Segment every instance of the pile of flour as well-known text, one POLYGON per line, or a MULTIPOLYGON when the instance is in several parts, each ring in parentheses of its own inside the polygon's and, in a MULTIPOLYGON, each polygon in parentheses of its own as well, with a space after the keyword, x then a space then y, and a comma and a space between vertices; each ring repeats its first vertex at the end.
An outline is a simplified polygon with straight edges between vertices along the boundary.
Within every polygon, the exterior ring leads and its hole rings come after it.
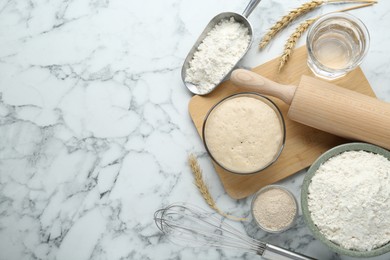
POLYGON ((243 24, 231 17, 230 19, 225 19, 219 22, 207 35, 198 47, 197 51, 194 54, 193 58, 189 63, 189 67, 187 70, 185 81, 196 85, 200 92, 207 92, 218 84, 235 65, 244 54, 250 42, 250 37, 248 28, 243 24))
POLYGON ((313 177, 309 186, 308 203, 308 207, 313 221, 326 238, 347 249, 362 251, 368 251, 386 244, 390 242, 390 161, 386 158, 380 155, 362 151, 347 151, 332 158, 321 165, 313 177))
POLYGON ((293 197, 290 196, 285 190, 278 188, 272 188, 259 194, 259 196, 254 200, 253 205, 253 215, 258 222, 259 222, 261 226, 269 230, 275 231, 279 231, 283 230, 293 223, 297 211, 297 207, 293 197))

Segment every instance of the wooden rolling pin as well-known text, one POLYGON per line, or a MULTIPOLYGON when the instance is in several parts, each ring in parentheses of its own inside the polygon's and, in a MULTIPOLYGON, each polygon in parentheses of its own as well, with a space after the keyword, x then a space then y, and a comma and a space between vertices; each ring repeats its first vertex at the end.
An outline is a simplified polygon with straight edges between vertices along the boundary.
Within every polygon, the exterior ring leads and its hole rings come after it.
POLYGON ((287 116, 292 120, 339 136, 371 143, 390 149, 390 104, 379 100, 335 85, 318 79, 306 76, 302 76, 298 87, 291 85, 282 85, 265 78, 253 72, 241 69, 237 69, 231 73, 231 81, 238 86, 244 86, 248 89, 259 93, 276 97, 282 100, 290 106, 287 116))

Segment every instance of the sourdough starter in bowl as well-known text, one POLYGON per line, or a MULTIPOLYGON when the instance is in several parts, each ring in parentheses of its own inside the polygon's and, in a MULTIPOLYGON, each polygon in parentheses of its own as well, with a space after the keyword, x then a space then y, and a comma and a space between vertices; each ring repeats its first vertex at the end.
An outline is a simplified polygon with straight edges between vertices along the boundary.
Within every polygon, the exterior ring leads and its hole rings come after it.
POLYGON ((203 139, 207 150, 214 161, 222 167, 230 172, 244 174, 253 173, 264 169, 275 161, 283 148, 285 132, 283 119, 277 107, 268 99, 260 95, 252 93, 244 93, 234 95, 223 100, 214 107, 212 109, 207 116, 203 128, 203 139))

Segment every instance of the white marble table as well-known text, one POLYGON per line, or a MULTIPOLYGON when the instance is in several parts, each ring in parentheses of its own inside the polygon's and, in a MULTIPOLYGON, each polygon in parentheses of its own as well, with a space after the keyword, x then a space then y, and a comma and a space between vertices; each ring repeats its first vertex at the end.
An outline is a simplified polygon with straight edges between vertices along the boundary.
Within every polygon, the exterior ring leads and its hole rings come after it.
MULTIPOLYGON (((198 156, 210 189, 220 208, 234 215, 249 216, 250 198, 237 201, 232 199, 225 193, 188 115, 187 105, 192 95, 184 88, 180 78, 181 65, 191 46, 209 20, 218 13, 225 11, 242 12, 248 1, 201 0, 197 1, 108 0, 50 1, 35 0, 29 1, 3 0, 0 4, 0 254, 0 260, 34 259, 259 259, 255 256, 238 251, 183 248, 172 244, 162 237, 153 220, 153 214, 158 208, 177 201, 191 202, 207 208, 195 186, 185 159, 190 152, 198 156)), ((352 12, 365 22, 371 33, 371 46, 367 57, 361 66, 379 99, 390 102, 390 48, 390 1, 380 0, 378 6, 352 12)), ((267 235, 248 223, 240 224, 248 233, 257 238, 322 259, 352 259, 333 254, 318 241, 314 240, 300 217, 297 225, 289 231, 276 235, 267 235)), ((249 18, 254 27, 257 43, 267 28, 280 16, 304 1, 263 0, 249 18)), ((254 67, 280 54, 290 28, 283 33, 263 52, 258 52, 255 43, 241 65, 245 67, 254 67)), ((298 195, 304 171, 282 182, 298 195)), ((333 6, 323 8, 312 15, 340 8, 333 6)), ((390 259, 389 254, 374 259, 390 259)), ((303 38, 298 45, 305 43, 303 38)))

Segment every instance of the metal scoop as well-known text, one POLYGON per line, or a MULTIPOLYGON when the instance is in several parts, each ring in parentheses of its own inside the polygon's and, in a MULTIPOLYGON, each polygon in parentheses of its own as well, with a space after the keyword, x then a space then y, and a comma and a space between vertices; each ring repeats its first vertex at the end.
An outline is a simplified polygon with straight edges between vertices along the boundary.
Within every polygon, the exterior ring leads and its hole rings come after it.
POLYGON ((217 87, 220 83, 226 79, 235 66, 233 66, 229 72, 225 76, 221 78, 221 81, 212 88, 207 90, 203 90, 195 85, 189 82, 185 81, 187 70, 189 67, 189 63, 193 58, 195 52, 197 51, 198 47, 205 38, 210 31, 221 21, 225 19, 233 17, 236 21, 242 24, 247 27, 249 31, 250 41, 246 50, 243 54, 238 60, 236 64, 243 58, 248 51, 253 41, 253 29, 250 23, 247 18, 258 4, 262 0, 250 0, 242 15, 234 12, 227 12, 221 13, 214 17, 208 24, 195 43, 191 49, 185 60, 182 68, 181 75, 183 81, 186 87, 193 93, 199 95, 205 95, 209 93, 217 87))

